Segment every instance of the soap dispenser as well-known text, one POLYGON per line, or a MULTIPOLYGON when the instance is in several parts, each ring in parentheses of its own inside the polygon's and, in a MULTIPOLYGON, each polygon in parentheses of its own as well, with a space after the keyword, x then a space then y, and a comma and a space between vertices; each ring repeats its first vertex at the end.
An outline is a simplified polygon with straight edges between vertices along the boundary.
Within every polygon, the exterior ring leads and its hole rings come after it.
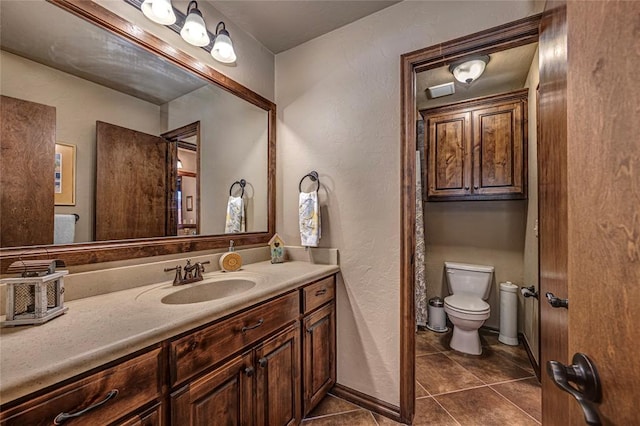
POLYGON ((242 264, 242 259, 240 255, 234 251, 234 241, 230 239, 230 244, 228 252, 224 253, 220 258, 219 264, 222 271, 229 272, 237 271, 241 268, 242 264))

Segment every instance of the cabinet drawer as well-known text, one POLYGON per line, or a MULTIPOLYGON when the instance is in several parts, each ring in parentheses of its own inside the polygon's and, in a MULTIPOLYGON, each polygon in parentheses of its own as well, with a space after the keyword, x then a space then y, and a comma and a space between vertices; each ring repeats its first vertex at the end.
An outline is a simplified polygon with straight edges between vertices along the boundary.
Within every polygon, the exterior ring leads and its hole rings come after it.
POLYGON ((171 382, 172 386, 180 383, 190 378, 223 360, 227 357, 273 332, 298 319, 299 311, 298 293, 294 292, 214 324, 207 328, 179 339, 170 343, 171 382))
POLYGON ((303 306, 305 314, 312 311, 316 308, 335 298, 335 275, 321 280, 302 289, 303 295, 303 306))
POLYGON ((1 425, 42 425, 63 424, 68 425, 109 424, 157 398, 161 390, 159 359, 161 348, 152 351, 41 396, 2 413, 1 425), (85 413, 75 416, 84 410, 85 413))

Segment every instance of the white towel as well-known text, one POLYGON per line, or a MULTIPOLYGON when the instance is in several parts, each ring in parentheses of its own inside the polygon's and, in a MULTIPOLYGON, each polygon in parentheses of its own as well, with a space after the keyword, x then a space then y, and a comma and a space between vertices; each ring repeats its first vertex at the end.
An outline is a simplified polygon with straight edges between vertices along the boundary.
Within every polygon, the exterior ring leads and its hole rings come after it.
POLYGON ((75 215, 71 214, 55 214, 54 219, 54 244, 67 244, 74 243, 75 229, 76 219, 75 215))
POLYGON ((301 192, 299 196, 299 221, 301 240, 301 245, 309 247, 317 247, 321 236, 321 228, 320 213, 317 190, 313 192, 307 193, 301 192))
POLYGON ((246 224, 245 211, 242 197, 229 196, 227 208, 225 227, 225 233, 234 233, 245 232, 246 224))

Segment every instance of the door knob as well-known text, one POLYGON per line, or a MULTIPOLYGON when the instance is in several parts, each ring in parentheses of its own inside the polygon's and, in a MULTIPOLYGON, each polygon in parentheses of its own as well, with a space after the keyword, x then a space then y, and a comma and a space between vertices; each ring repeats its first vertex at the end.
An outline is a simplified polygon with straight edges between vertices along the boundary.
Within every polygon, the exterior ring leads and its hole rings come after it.
POLYGON ((553 293, 549 292, 548 291, 545 295, 549 304, 553 307, 556 308, 560 307, 567 308, 568 310, 568 306, 569 302, 568 299, 563 299, 556 297, 553 293))
POLYGON ((601 401, 602 397, 602 391, 599 376, 593 363, 585 354, 579 353, 575 353, 572 360, 573 364, 569 366, 566 366, 557 361, 547 361, 547 373, 551 379, 559 388, 573 396, 578 402, 582 408, 586 423, 590 425, 602 425, 600 418, 595 405, 601 401), (569 384, 573 382, 576 386, 569 384))

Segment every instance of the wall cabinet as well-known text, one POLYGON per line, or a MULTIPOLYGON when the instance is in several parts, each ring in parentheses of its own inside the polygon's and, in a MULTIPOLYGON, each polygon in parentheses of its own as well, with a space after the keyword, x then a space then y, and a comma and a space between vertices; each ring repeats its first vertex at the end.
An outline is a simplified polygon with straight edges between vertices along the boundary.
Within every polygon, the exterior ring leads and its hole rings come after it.
POLYGON ((425 146, 427 162, 426 176, 428 201, 518 199, 525 199, 527 195, 527 104, 528 88, 517 91, 420 111, 425 121, 425 146))
POLYGON ((299 424, 305 414, 313 409, 335 382, 335 276, 330 276, 239 312, 161 343, 141 354, 61 386, 16 405, 3 406, 0 415, 0 425, 49 425, 64 417, 64 425, 95 424, 124 426, 199 425, 255 425, 286 426, 299 424))

